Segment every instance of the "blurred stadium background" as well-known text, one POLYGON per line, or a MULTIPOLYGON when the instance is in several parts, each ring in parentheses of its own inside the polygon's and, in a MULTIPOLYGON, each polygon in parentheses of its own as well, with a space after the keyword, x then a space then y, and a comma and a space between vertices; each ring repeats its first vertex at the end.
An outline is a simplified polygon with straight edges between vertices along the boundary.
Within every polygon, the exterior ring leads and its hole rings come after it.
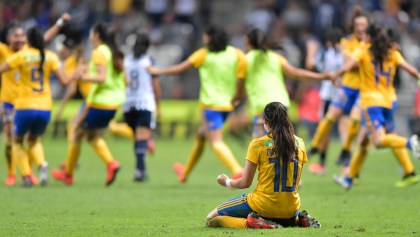
MULTIPOLYGON (((4 29, 10 21, 17 20, 23 23, 25 27, 37 26, 44 31, 56 21, 61 14, 68 11, 73 17, 70 23, 63 28, 61 33, 65 35, 81 31, 87 58, 91 48, 87 38, 89 29, 95 22, 102 21, 108 22, 119 32, 118 40, 123 50, 128 50, 133 43, 133 32, 148 32, 153 42, 150 52, 157 62, 158 66, 167 66, 181 61, 201 45, 201 33, 211 24, 223 25, 230 34, 231 44, 239 48, 243 48, 243 36, 251 27, 257 27, 268 33, 279 48, 280 53, 296 66, 304 67, 307 40, 322 40, 328 28, 339 27, 348 33, 349 20, 354 6, 359 5, 369 12, 372 20, 391 28, 395 31, 403 53, 409 62, 420 68, 420 2, 412 0, 265 0, 63 0, 0 0, 0 32, 4 41, 4 29)), ((296 123, 303 122, 311 129, 320 119, 321 104, 318 93, 319 84, 287 80, 287 84, 291 96, 295 102, 294 110, 296 115, 292 116, 296 123)), ((160 78, 164 99, 181 100, 190 100, 198 97, 199 85, 198 73, 194 70, 180 75, 160 78)), ((416 92, 415 82, 402 72, 396 81, 399 98, 399 107, 396 115, 398 132, 405 135, 410 134, 408 123, 410 118, 418 116, 418 111, 412 110, 416 92)), ((53 87, 53 94, 56 99, 60 99, 64 93, 64 88, 56 81, 53 87)), ((57 37, 49 46, 52 50, 60 48, 61 37, 57 37)), ((166 112, 167 120, 174 120, 166 112)), ((189 114, 176 116, 188 118, 189 114)))

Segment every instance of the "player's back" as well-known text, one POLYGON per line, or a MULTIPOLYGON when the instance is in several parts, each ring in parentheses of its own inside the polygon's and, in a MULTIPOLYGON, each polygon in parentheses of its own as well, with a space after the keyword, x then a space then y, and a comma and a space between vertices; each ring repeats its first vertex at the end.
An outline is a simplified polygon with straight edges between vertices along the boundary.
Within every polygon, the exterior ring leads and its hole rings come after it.
POLYGON ((361 95, 361 105, 363 108, 375 106, 390 108, 392 108, 392 103, 395 99, 395 89, 393 85, 396 70, 398 66, 404 59, 401 54, 401 53, 396 50, 390 49, 381 66, 375 59, 369 48, 356 53, 355 58, 359 61, 362 78, 360 87, 361 95))
POLYGON ((140 110, 144 110, 155 111, 155 97, 153 88, 152 83, 152 75, 146 69, 154 64, 152 59, 149 55, 144 55, 136 59, 133 55, 129 55, 124 58, 124 67, 128 81, 128 85, 126 89, 126 101, 124 105, 124 110, 129 110, 132 106, 140 110))
POLYGON ((300 200, 298 192, 298 185, 300 180, 303 164, 307 162, 305 147, 303 140, 295 136, 298 149, 298 156, 293 160, 285 163, 282 158, 273 154, 274 142, 269 136, 265 136, 254 140, 251 142, 246 159, 258 165, 258 183, 255 191, 248 195, 248 202, 251 208, 262 216, 269 218, 292 218, 300 206, 300 200))
POLYGON ((50 76, 51 72, 56 70, 60 67, 60 63, 55 53, 47 50, 45 52, 45 58, 42 69, 39 68, 41 60, 39 49, 31 48, 30 47, 20 51, 7 59, 7 61, 10 67, 18 71, 20 79, 17 97, 15 103, 15 109, 27 109, 50 110, 52 107, 52 102, 50 86, 50 76))

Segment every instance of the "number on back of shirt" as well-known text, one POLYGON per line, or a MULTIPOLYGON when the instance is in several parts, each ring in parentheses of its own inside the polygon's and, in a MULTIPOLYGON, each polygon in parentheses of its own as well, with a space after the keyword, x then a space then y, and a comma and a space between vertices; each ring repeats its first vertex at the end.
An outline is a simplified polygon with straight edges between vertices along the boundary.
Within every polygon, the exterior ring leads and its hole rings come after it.
POLYGON ((281 192, 294 192, 296 189, 296 184, 298 173, 298 159, 296 158, 289 162, 283 162, 282 163, 281 158, 269 158, 269 162, 273 164, 274 164, 275 177, 274 178, 274 192, 280 192, 280 182, 281 184, 281 192), (288 186, 291 182, 292 186, 288 186))
POLYGON ((39 83, 39 86, 37 88, 33 88, 33 91, 36 92, 42 92, 44 88, 44 82, 43 80, 44 76, 43 71, 39 71, 39 69, 37 68, 33 69, 32 68, 31 75, 31 81, 37 83, 39 83))
POLYGON ((139 73, 138 70, 131 70, 129 76, 130 74, 130 84, 129 86, 132 91, 136 91, 139 87, 140 81, 139 73))

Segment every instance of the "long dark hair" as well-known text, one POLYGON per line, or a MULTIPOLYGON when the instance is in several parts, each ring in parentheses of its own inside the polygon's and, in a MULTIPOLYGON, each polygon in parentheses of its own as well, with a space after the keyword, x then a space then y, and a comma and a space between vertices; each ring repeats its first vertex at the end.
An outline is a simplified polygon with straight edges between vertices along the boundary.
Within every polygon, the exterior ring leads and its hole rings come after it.
POLYGON ((274 141, 273 155, 275 154, 283 159, 283 161, 287 162, 291 161, 297 156, 298 150, 295 142, 294 129, 288 117, 287 108, 282 103, 278 102, 270 102, 264 109, 264 118, 267 124, 270 128, 269 135, 271 135, 274 141))
POLYGON ((206 35, 210 37, 210 41, 207 47, 211 52, 215 52, 224 51, 226 48, 228 44, 228 36, 226 32, 226 31, 221 28, 214 26, 210 26, 205 32, 206 35))
POLYGON ((261 50, 264 52, 265 52, 270 49, 268 39, 266 35, 262 30, 255 28, 254 28, 247 33, 247 37, 252 48, 255 49, 261 50))
POLYGON ((149 38, 146 34, 142 33, 138 34, 137 35, 136 40, 134 45, 133 48, 133 52, 134 58, 138 59, 139 58, 145 54, 146 54, 147 51, 150 45, 150 41, 149 38))
POLYGON ((34 27, 27 30, 27 39, 30 46, 39 50, 40 56, 39 72, 42 72, 43 70, 43 65, 45 61, 45 45, 42 33, 36 28, 34 27))
POLYGON ((391 41, 385 29, 375 24, 372 24, 367 28, 366 33, 370 36, 371 40, 371 52, 373 55, 374 59, 378 64, 382 71, 383 64, 389 52, 389 50, 391 46, 391 41))
POLYGON ((104 23, 98 23, 93 26, 93 32, 98 34, 101 41, 107 45, 111 50, 112 54, 112 61, 114 70, 118 72, 122 72, 123 70, 123 63, 122 63, 124 55, 123 54, 119 49, 116 43, 116 34, 113 30, 108 30, 109 27, 104 23))

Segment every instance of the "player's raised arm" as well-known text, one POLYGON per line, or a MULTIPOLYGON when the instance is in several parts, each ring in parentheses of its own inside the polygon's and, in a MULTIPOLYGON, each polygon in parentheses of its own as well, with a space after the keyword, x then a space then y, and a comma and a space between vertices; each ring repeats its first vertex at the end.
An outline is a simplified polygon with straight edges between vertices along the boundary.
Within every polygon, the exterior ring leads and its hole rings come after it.
POLYGON ((43 36, 45 42, 47 43, 53 39, 59 32, 60 30, 64 25, 66 23, 71 20, 71 15, 67 13, 64 13, 57 21, 57 22, 46 31, 43 36))
POLYGON ((400 61, 399 67, 400 67, 411 75, 419 81, 420 79, 420 74, 418 70, 413 66, 404 60, 401 63, 400 61))

